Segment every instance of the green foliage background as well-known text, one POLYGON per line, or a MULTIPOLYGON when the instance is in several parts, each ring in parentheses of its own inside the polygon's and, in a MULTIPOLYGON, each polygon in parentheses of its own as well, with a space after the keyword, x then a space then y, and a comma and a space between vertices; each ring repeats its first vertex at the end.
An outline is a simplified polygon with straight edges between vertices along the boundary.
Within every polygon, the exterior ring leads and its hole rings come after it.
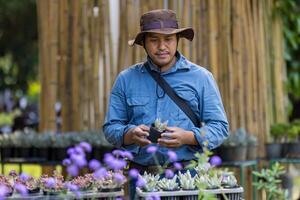
POLYGON ((0 0, 0 73, 0 92, 7 88, 22 94, 26 93, 30 83, 37 80, 38 70, 37 65, 38 61, 37 38, 37 19, 36 4, 35 0, 0 0))

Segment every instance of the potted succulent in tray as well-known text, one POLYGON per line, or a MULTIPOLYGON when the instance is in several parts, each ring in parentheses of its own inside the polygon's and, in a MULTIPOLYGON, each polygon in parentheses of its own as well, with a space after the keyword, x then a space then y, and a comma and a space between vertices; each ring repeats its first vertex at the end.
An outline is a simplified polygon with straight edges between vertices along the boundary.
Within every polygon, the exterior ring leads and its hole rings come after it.
POLYGON ((266 155, 268 159, 279 158, 281 157, 283 151, 283 146, 282 144, 284 140, 284 138, 287 134, 286 133, 288 129, 289 125, 285 123, 276 123, 271 125, 270 133, 272 141, 271 143, 267 143, 266 146, 266 155))
POLYGON ((180 183, 180 187, 184 190, 194 190, 196 189, 195 178, 196 177, 192 177, 189 170, 187 172, 182 174, 179 170, 178 178, 180 183))
POLYGON ((154 175, 150 173, 144 172, 144 173, 141 178, 142 178, 143 181, 145 181, 145 183, 141 189, 146 192, 154 192, 158 191, 158 183, 160 176, 158 174, 154 175))
POLYGON ((77 186, 79 191, 82 191, 87 192, 93 190, 94 185, 95 181, 95 179, 93 175, 94 174, 86 174, 83 176, 78 176, 71 180, 70 183, 77 186))
POLYGON ((151 125, 149 134, 148 139, 153 143, 157 143, 157 141, 161 136, 161 135, 165 130, 167 126, 168 121, 163 122, 162 123, 160 119, 156 119, 154 123, 151 125))
POLYGON ((163 178, 158 181, 158 184, 159 188, 160 188, 165 191, 174 191, 179 190, 179 184, 177 182, 177 175, 174 175, 173 178, 163 178))
POLYGON ((14 184, 15 185, 21 184, 21 185, 25 186, 26 189, 29 194, 36 194, 40 192, 40 184, 39 179, 35 179, 35 178, 24 173, 22 173, 18 175, 15 171, 16 170, 11 170, 9 174, 10 177, 12 177, 14 184))
POLYGON ((238 187, 237 180, 235 176, 234 177, 233 173, 229 172, 223 172, 221 175, 221 186, 225 188, 233 188, 238 187))
POLYGON ((95 185, 97 188, 99 192, 114 192, 121 191, 121 190, 123 186, 126 181, 126 179, 122 172, 121 171, 117 172, 109 171, 107 175, 104 177, 95 181, 95 185))
POLYGON ((40 179, 40 188, 43 190, 43 194, 46 195, 57 195, 66 194, 67 190, 65 187, 64 183, 64 179, 63 176, 56 171, 55 172, 54 170, 52 178, 47 175, 42 175, 40 179))
POLYGON ((2 195, 7 197, 11 196, 13 193, 13 187, 8 178, 5 176, 1 174, 0 175, 0 188, 3 193, 5 193, 2 195))

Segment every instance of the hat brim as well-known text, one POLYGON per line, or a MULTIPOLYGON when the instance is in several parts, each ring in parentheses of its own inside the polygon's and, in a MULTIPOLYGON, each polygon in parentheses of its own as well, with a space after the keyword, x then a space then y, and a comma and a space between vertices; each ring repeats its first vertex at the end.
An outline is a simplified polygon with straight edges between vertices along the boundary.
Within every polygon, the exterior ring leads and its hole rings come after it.
POLYGON ((194 36, 194 30, 191 28, 187 28, 175 29, 168 28, 164 29, 155 29, 141 32, 136 35, 135 39, 127 41, 130 46, 132 46, 135 44, 141 45, 142 47, 143 38, 146 33, 156 33, 169 35, 172 34, 177 34, 180 36, 178 37, 183 37, 191 41, 193 40, 194 36))

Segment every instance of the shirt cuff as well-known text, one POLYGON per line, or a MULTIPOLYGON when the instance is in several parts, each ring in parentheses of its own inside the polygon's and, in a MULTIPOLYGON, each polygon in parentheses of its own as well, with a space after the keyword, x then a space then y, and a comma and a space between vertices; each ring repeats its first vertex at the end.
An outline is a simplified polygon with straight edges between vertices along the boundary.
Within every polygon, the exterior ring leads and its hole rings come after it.
POLYGON ((124 129, 122 136, 122 144, 120 144, 120 146, 121 148, 130 152, 134 154, 137 154, 139 151, 139 146, 135 144, 125 145, 124 144, 124 137, 127 132, 131 129, 136 127, 136 125, 128 124, 124 129))
POLYGON ((205 127, 200 128, 196 127, 194 127, 190 130, 194 133, 195 138, 199 145, 203 147, 205 146, 209 149, 212 149, 212 147, 209 141, 209 138, 207 134, 208 132, 209 131, 205 129, 205 127))

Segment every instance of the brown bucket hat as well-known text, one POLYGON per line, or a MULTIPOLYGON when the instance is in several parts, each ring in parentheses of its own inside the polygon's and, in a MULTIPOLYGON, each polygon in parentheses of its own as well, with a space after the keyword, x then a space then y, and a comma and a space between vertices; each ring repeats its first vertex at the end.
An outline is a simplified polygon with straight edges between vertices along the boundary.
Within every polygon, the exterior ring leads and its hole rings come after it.
POLYGON ((146 32, 147 33, 151 33, 170 34, 177 34, 180 36, 178 37, 183 37, 191 41, 193 40, 194 35, 194 31, 191 27, 185 28, 180 28, 178 27, 178 23, 176 18, 176 14, 174 11, 165 9, 160 9, 158 10, 153 10, 146 13, 141 16, 140 22, 140 26, 141 32, 140 32, 136 35, 135 39, 128 41, 128 45, 132 46, 135 44, 142 45, 143 38, 146 32))

